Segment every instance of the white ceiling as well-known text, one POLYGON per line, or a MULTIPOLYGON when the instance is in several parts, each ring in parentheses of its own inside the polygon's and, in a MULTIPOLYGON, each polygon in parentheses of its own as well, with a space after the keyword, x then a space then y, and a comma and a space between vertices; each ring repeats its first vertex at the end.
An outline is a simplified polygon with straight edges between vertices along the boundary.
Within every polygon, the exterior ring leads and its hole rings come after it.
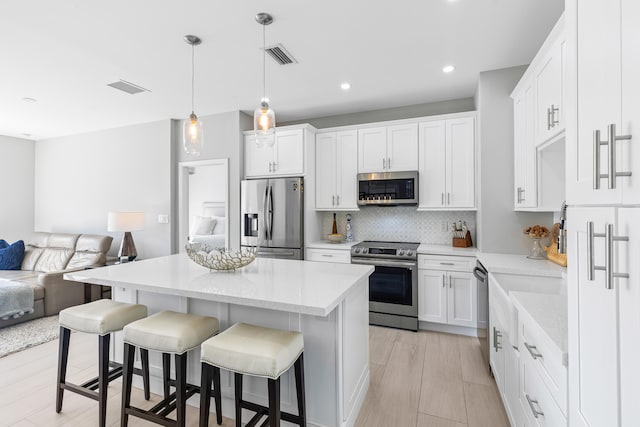
POLYGON ((479 72, 529 63, 563 10, 562 0, 333 0, 313 1, 271 0, 112 1, 82 0, 22 0, 1 2, 0 17, 0 135, 41 139, 170 118, 186 118, 190 112, 190 48, 183 40, 184 34, 198 34, 204 41, 196 50, 196 113, 201 116, 234 110, 253 111, 261 98, 262 29, 253 19, 257 12, 270 12, 275 22, 267 28, 267 45, 282 43, 300 63, 281 67, 267 57, 267 92, 279 122, 474 96, 479 72), (152 91, 132 96, 105 86, 122 78, 152 91), (447 76, 440 71, 445 64, 455 64, 456 70, 447 76), (342 81, 352 82, 352 89, 346 93, 338 87, 342 81), (24 96, 38 99, 35 103, 23 102, 24 96))

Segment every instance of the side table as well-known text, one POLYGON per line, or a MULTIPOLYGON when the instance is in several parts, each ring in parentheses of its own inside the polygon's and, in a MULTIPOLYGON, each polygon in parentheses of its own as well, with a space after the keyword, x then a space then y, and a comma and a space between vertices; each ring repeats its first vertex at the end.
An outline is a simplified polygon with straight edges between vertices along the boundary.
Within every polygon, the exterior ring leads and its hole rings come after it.
MULTIPOLYGON (((84 283, 84 303, 88 303, 92 301, 91 296, 91 292, 92 286, 99 286, 100 290, 99 299, 105 299, 105 293, 110 293, 112 287, 104 285, 93 285, 88 283, 84 283)), ((94 265, 84 267, 85 270, 104 267, 114 265, 118 262, 118 258, 108 258, 104 266, 100 266, 94 265)))

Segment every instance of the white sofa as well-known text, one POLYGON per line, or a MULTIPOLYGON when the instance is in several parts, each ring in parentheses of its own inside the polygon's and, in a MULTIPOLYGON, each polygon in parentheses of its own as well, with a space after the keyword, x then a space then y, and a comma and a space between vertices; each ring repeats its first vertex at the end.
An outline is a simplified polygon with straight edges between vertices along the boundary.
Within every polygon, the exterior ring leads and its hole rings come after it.
MULTIPOLYGON (((90 266, 102 266, 106 264, 106 255, 111 246, 112 237, 100 235, 36 232, 30 238, 25 240, 25 255, 22 263, 21 270, 0 270, 0 286, 8 282, 24 284, 32 287, 34 291, 34 301, 33 312, 21 316, 0 321, 0 328, 40 317, 53 315, 65 308, 84 303, 85 299, 85 288, 83 284, 64 280, 63 274, 70 271, 80 270, 90 266)), ((100 293, 98 287, 92 287, 91 292, 92 298, 96 298, 100 293)))

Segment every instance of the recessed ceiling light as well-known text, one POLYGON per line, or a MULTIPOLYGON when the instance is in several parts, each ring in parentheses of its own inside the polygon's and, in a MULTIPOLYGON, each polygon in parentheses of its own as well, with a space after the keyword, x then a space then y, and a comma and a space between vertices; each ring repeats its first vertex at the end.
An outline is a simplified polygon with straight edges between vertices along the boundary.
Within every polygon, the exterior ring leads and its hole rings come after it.
POLYGON ((450 73, 454 71, 455 69, 456 68, 452 65, 447 65, 443 67, 442 70, 445 73, 450 73))
POLYGON ((347 91, 345 90, 349 90, 351 88, 351 84, 347 82, 343 82, 340 86, 341 89, 347 91))
POLYGON ((22 101, 29 103, 33 103, 37 102, 37 100, 33 98, 28 97, 24 97, 23 96, 22 101))

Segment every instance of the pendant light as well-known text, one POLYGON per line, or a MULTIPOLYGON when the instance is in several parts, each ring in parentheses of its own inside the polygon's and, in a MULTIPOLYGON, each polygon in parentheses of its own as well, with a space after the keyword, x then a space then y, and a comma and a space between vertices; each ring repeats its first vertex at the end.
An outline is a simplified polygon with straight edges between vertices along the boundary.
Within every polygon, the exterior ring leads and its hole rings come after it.
POLYGON ((263 96, 260 105, 254 112, 254 129, 256 137, 256 144, 263 146, 272 146, 275 142, 273 135, 275 131, 276 121, 274 112, 269 105, 269 100, 266 96, 266 47, 265 38, 266 26, 273 22, 273 17, 267 13, 260 13, 255 16, 256 22, 263 26, 263 96))
POLYGON ((185 35, 184 39, 192 48, 192 68, 191 83, 192 89, 191 93, 192 107, 192 111, 188 119, 184 120, 183 131, 183 146, 186 153, 193 155, 199 155, 203 147, 204 141, 204 136, 202 124, 194 112, 194 80, 195 68, 194 64, 195 46, 201 44, 202 40, 198 37, 194 35, 185 35))

